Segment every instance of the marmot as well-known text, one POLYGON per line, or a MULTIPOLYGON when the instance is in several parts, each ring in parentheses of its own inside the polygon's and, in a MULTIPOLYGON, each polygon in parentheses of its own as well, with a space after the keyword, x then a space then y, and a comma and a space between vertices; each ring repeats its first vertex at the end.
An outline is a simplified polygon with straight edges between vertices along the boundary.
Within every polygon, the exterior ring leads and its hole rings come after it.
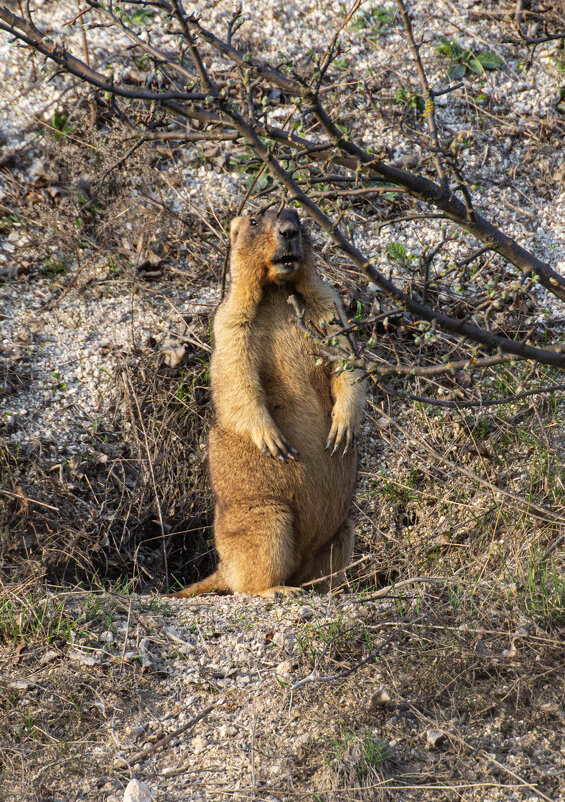
MULTIPOLYGON (((216 498, 214 530, 219 566, 211 576, 174 594, 182 598, 213 591, 250 593, 272 598, 276 592, 295 593, 299 584, 340 571, 350 562, 355 534, 349 516, 356 474, 357 454, 356 445, 366 393, 359 371, 341 370, 337 361, 327 366, 318 356, 315 345, 299 330, 289 296, 294 293, 304 311, 304 321, 327 335, 341 328, 342 306, 338 296, 315 272, 310 241, 295 211, 286 208, 279 212, 271 210, 255 217, 237 217, 231 223, 230 291, 215 313, 211 381, 215 420, 209 436, 209 460, 212 487, 216 498)), ((345 336, 338 334, 340 344, 349 342, 345 336)))

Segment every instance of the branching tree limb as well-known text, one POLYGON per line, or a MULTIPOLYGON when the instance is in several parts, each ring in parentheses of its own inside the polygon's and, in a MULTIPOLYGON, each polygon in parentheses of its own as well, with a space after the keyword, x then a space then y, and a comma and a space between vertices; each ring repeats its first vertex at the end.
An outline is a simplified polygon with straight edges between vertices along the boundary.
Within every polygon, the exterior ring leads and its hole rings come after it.
POLYGON ((190 141, 239 141, 245 143, 261 168, 268 171, 290 200, 297 201, 351 262, 402 310, 430 325, 430 333, 439 330, 498 352, 495 359, 506 357, 533 360, 560 368, 565 367, 565 356, 557 347, 539 347, 529 340, 492 331, 487 319, 493 304, 488 299, 476 306, 482 315, 473 312, 457 318, 429 305, 429 266, 438 249, 434 249, 427 265, 423 297, 403 289, 377 269, 370 258, 354 245, 340 226, 320 206, 331 190, 307 191, 313 182, 340 186, 346 178, 354 183, 348 190, 350 198, 364 196, 382 185, 401 188, 408 195, 440 211, 443 216, 467 231, 519 269, 524 277, 519 291, 525 291, 524 279, 538 281, 549 292, 565 301, 565 278, 489 221, 473 207, 467 186, 458 179, 458 169, 443 150, 433 104, 434 99, 404 1, 397 0, 426 102, 431 157, 436 167, 438 182, 388 163, 383 155, 371 153, 348 135, 328 103, 332 91, 325 81, 338 48, 338 35, 358 6, 354 5, 310 76, 299 74, 289 65, 274 67, 233 44, 233 35, 241 23, 239 10, 229 20, 226 38, 220 38, 207 29, 195 15, 186 13, 181 0, 149 0, 109 5, 87 0, 90 14, 119 31, 165 75, 165 79, 151 88, 110 78, 71 53, 65 43, 56 42, 37 27, 30 14, 18 16, 5 5, 0 5, 0 29, 55 63, 63 71, 75 76, 117 102, 152 104, 179 130, 165 130, 153 113, 149 132, 131 123, 124 109, 119 110, 137 136, 190 141), (259 91, 267 93, 275 89, 293 101, 297 117, 314 119, 319 127, 313 139, 270 123, 267 113, 257 99, 259 91), (159 12, 167 19, 162 31, 179 39, 181 55, 170 54, 148 37, 141 37, 119 8, 130 5, 159 12), (212 75, 212 53, 233 65, 229 80, 212 75), (452 186, 448 170, 450 163, 457 180, 452 186), (192 68, 183 61, 185 55, 192 59, 192 68))

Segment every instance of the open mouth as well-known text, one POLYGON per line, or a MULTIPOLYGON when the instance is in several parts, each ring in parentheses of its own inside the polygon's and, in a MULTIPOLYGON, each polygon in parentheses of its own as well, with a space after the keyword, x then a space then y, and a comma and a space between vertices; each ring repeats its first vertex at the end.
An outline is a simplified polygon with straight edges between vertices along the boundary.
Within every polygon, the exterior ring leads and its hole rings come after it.
POLYGON ((275 267, 282 272, 290 272, 294 270, 298 267, 298 261, 296 257, 291 254, 289 254, 277 259, 274 263, 275 267))

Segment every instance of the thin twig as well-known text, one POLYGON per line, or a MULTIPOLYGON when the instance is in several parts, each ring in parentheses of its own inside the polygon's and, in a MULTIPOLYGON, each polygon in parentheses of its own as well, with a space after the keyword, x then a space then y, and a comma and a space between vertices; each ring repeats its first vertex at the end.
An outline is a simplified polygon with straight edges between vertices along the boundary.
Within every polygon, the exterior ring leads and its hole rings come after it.
POLYGON ((424 576, 417 576, 402 580, 380 589, 372 595, 362 597, 362 601, 371 601, 385 597, 388 598, 394 598, 396 591, 403 587, 413 584, 419 583, 434 584, 447 584, 448 578, 424 576))
POLYGON ((565 533, 563 533, 548 547, 546 549, 543 554, 543 558, 545 559, 551 555, 565 540, 565 533))
MULTIPOLYGON (((290 689, 292 694, 299 688, 307 684, 318 682, 328 682, 340 680, 346 678, 357 671, 377 656, 382 651, 401 633, 408 630, 414 624, 424 619, 422 615, 406 625, 399 625, 396 630, 378 646, 370 651, 365 658, 349 668, 335 674, 325 676, 319 675, 313 670, 310 675, 293 683, 290 689)), ((339 637, 347 633, 340 633, 339 637)))
POLYGON ((403 397, 412 400, 438 406, 457 409, 457 408, 484 407, 513 403, 523 398, 535 395, 549 393, 565 391, 565 384, 550 385, 546 387, 526 391, 513 395, 497 399, 486 399, 474 401, 457 400, 453 401, 442 400, 413 394, 397 390, 387 385, 378 384, 384 391, 399 397, 403 397))
POLYGON ((440 183, 445 190, 448 190, 449 183, 448 178, 438 154, 442 153, 442 147, 440 142, 435 114, 435 104, 429 85, 420 54, 420 45, 417 45, 415 40, 411 21, 404 4, 403 0, 396 0, 398 7, 399 7, 403 23, 414 58, 425 102, 425 109, 424 113, 435 153, 433 157, 440 183))
POLYGON ((309 588, 340 575, 341 573, 368 561, 372 559, 372 555, 364 555, 364 556, 346 566, 338 571, 333 572, 324 576, 302 583, 299 587, 309 588))
POLYGON ((144 760, 168 744, 172 740, 188 730, 208 715, 213 710, 216 705, 212 704, 181 727, 166 735, 161 738, 153 744, 127 758, 123 757, 121 759, 127 764, 132 766, 144 760))
POLYGON ((0 489, 0 493, 17 499, 25 503, 30 503, 38 505, 54 511, 59 512, 59 508, 53 506, 46 503, 26 496, 22 493, 14 493, 1 488, 0 489))

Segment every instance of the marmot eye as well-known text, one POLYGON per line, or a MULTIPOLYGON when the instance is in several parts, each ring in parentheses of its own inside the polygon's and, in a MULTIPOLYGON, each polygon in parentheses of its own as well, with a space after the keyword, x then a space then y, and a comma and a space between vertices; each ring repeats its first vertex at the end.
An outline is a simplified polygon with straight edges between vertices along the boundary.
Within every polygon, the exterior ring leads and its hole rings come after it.
POLYGON ((256 218, 250 218, 249 222, 250 226, 255 227, 257 226, 258 222, 256 218))

